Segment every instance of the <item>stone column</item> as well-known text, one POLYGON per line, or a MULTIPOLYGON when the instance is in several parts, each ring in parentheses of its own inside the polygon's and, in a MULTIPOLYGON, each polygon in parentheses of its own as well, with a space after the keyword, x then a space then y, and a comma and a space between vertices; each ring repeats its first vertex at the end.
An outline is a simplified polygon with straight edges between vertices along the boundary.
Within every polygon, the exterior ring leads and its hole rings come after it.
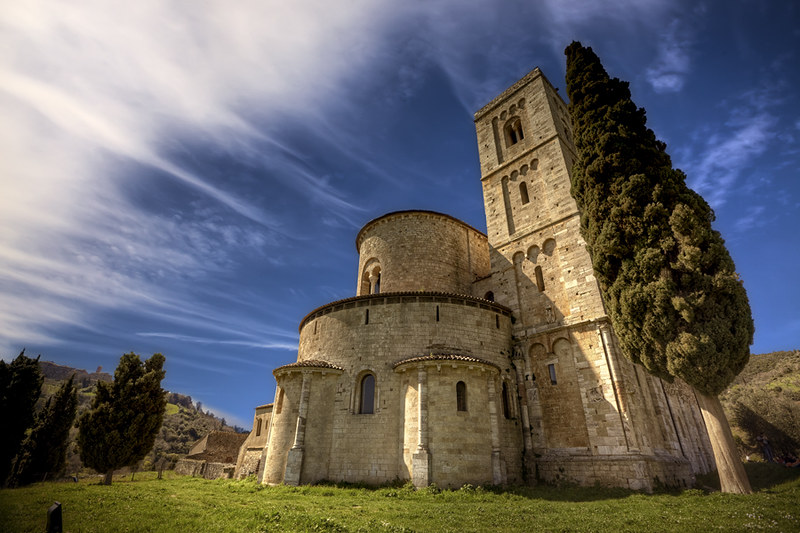
POLYGON ((303 372, 298 416, 294 442, 292 447, 288 453, 286 468, 284 478, 284 483, 288 485, 299 485, 304 453, 304 445, 306 424, 306 420, 308 409, 308 404, 312 374, 311 372, 303 372))
POLYGON ((427 369, 424 364, 418 366, 417 410, 418 412, 418 443, 417 448, 412 457, 412 481, 415 487, 424 487, 429 485, 432 480, 430 478, 430 454, 428 450, 428 429, 427 424, 428 420, 427 405, 427 369))
POLYGON ((522 425, 524 448, 523 462, 527 475, 529 473, 533 458, 529 409, 527 401, 527 389, 524 374, 524 357, 522 347, 518 345, 513 348, 512 358, 512 365, 515 370, 517 380, 518 400, 519 400, 522 425))
POLYGON ((369 278, 370 287, 369 294, 375 294, 377 293, 376 288, 379 289, 378 283, 380 279, 380 275, 373 272, 374 273, 370 273, 369 278))
POLYGON ((599 329, 602 345, 604 350, 616 400, 626 446, 629 452, 639 452, 636 435, 632 428, 632 424, 631 415, 628 403, 628 394, 624 383, 622 380, 622 372, 619 366, 617 349, 608 324, 600 323, 599 329))
POLYGON ((499 485, 503 484, 504 478, 502 470, 500 448, 499 423, 498 419, 495 380, 495 376, 490 374, 487 379, 487 387, 489 403, 489 409, 492 449, 491 454, 493 485, 499 485))

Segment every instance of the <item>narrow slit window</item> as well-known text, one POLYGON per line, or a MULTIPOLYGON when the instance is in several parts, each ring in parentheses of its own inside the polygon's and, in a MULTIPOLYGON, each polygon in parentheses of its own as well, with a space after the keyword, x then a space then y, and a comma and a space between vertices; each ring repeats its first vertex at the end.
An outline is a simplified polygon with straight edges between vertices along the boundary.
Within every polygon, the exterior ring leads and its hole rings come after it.
POLYGON ((540 292, 545 292, 545 287, 542 269, 541 266, 536 266, 535 270, 536 282, 538 288, 540 292))
POLYGON ((556 371, 555 366, 554 364, 549 364, 548 367, 550 377, 551 385, 556 385, 557 383, 556 371))
POLYGON ((275 410, 275 414, 280 414, 282 410, 282 406, 284 397, 284 393, 283 389, 280 389, 278 396, 278 401, 277 399, 275 410))
POLYGON ((440 318, 439 306, 436 306, 436 313, 435 318, 437 322, 441 319, 440 318))
POLYGON ((509 393, 506 381, 502 382, 502 400, 503 414, 505 419, 510 419, 510 408, 509 393))
POLYGON ((499 329, 500 327, 499 315, 496 314, 495 317, 496 328, 499 329))
POLYGON ((369 309, 366 309, 365 312, 365 325, 368 325, 369 323, 369 309))
POLYGON ((521 199, 521 202, 523 205, 529 203, 529 198, 527 186, 526 182, 521 182, 519 186, 520 195, 521 199))
POLYGON ((374 414, 375 379, 375 377, 371 374, 367 374, 361 379, 359 414, 374 414))
POLYGON ((257 421, 257 425, 256 436, 260 436, 262 428, 262 419, 258 419, 257 421))
POLYGON ((457 411, 466 412, 467 410, 467 392, 466 385, 463 381, 459 381, 456 386, 457 406, 457 411))

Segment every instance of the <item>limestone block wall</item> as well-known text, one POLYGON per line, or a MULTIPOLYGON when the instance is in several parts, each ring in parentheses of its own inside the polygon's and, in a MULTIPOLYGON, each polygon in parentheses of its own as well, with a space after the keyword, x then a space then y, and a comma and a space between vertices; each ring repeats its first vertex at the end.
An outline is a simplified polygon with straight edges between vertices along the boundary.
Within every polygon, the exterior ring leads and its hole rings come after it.
POLYGON ((269 425, 272 413, 273 404, 267 404, 255 408, 252 430, 240 449, 236 465, 235 478, 240 479, 257 473, 261 465, 261 457, 262 451, 267 443, 267 437, 269 430, 269 425))
POLYGON ((276 484, 283 483, 288 451, 293 445, 299 408, 299 403, 302 380, 302 374, 288 374, 282 379, 277 380, 276 396, 273 411, 264 471, 262 477, 263 483, 276 484))
POLYGON ((232 463, 226 463, 214 462, 203 460, 195 460, 184 458, 176 462, 175 473, 182 475, 188 475, 213 480, 222 478, 227 479, 233 477, 234 472, 236 465, 232 463))
POLYGON ((534 452, 539 456, 536 462, 539 477, 549 481, 568 479, 573 482, 615 484, 640 489, 652 489, 655 477, 661 483, 676 486, 690 486, 695 475, 713 470, 713 457, 697 405, 684 383, 665 384, 621 356, 606 319, 557 329, 531 337, 523 341, 528 356, 524 363, 524 379, 534 452))
POLYGON ((390 373, 392 364, 404 358, 433 353, 455 353, 474 356, 507 368, 510 349, 511 317, 508 309, 498 304, 467 296, 439 294, 398 294, 386 293, 334 302, 313 311, 303 319, 300 328, 298 361, 320 359, 341 367, 352 376, 365 369, 373 369, 379 382, 386 373, 390 373))
POLYGON ((411 473, 414 453, 419 451, 420 441, 430 456, 430 480, 441 487, 457 488, 465 484, 521 483, 521 445, 522 435, 513 394, 509 392, 506 399, 508 418, 504 415, 503 399, 496 391, 502 390, 500 372, 495 366, 471 361, 432 360, 399 366, 397 370, 401 378, 401 386, 405 393, 403 452, 404 471, 411 473), (418 379, 420 370, 424 373, 425 393, 427 397, 425 403, 424 435, 420 436, 418 379), (459 381, 463 383, 465 396, 465 409, 459 411, 457 389, 459 381), (499 477, 494 472, 495 465, 498 469, 499 477))
POLYGON ((450 216, 426 211, 403 211, 389 214, 369 222, 357 236, 359 260, 357 295, 364 295, 375 292, 376 272, 380 273, 379 292, 418 291, 436 291, 461 294, 471 294, 473 281, 489 274, 488 244, 485 235, 466 224, 450 216))
POLYGON ((479 407, 486 396, 487 376, 469 366, 490 365, 496 375, 500 370, 510 375, 509 361, 511 326, 510 311, 502 306, 474 297, 425 293, 385 293, 335 302, 311 312, 301 323, 298 362, 275 370, 278 388, 273 409, 264 480, 269 483, 283 483, 292 446, 298 429, 303 373, 310 373, 307 414, 300 483, 309 483, 324 479, 378 483, 411 478, 412 456, 418 443, 413 436, 419 427, 414 400, 417 383, 393 368, 404 359, 435 354, 467 358, 470 364, 448 363, 431 372, 429 425, 431 429, 432 481, 455 486, 492 478, 491 463, 493 449, 502 455, 506 470, 518 471, 520 430, 516 420, 502 418, 493 444, 486 428, 488 414, 485 400, 482 415, 479 407), (456 382, 466 381, 474 410, 465 416, 454 412, 456 382), (367 373, 375 378, 373 413, 361 414, 361 381, 367 373), (481 468, 456 470, 461 452, 478 457, 477 447, 487 463, 481 468), (322 362, 339 370, 319 368, 322 362), (517 436, 505 437, 501 433, 512 431, 517 436), (464 374, 455 374, 454 365, 464 374))
POLYGON ((263 448, 247 448, 243 446, 236 464, 234 477, 237 479, 243 479, 251 475, 257 475, 261 465, 260 464, 262 452, 263 448))

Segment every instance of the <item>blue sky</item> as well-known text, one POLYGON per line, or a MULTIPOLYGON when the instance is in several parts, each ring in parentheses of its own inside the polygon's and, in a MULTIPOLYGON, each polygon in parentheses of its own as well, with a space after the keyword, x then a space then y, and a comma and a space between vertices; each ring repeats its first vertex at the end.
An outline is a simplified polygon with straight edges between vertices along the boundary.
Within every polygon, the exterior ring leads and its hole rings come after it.
POLYGON ((81 368, 113 370, 123 352, 166 354, 166 388, 192 396, 232 422, 249 427, 254 406, 273 401, 273 368, 296 360, 298 321, 315 306, 356 294, 356 233, 365 222, 393 210, 418 208, 445 212, 485 231, 472 113, 537 65, 564 96, 565 47, 574 39, 593 47, 611 75, 630 81, 634 101, 647 110, 648 122, 695 189, 709 201, 747 289, 756 323, 754 353, 799 348, 800 183, 800 5, 790 1, 548 0, 536 1, 337 1, 209 0, 197 3, 157 0, 130 2, 35 0, 5 4, 0 13, 0 353, 7 361, 26 346, 28 354, 81 368))

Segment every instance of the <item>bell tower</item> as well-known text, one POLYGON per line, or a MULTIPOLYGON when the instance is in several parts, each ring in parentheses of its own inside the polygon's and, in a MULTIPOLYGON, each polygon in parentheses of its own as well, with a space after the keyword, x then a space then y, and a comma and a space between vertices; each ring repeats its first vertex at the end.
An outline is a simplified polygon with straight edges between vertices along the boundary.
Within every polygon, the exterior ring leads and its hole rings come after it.
MULTIPOLYGON (((672 456, 671 461, 685 462, 673 474, 691 477, 688 462, 701 463, 702 457, 687 457, 685 440, 669 410, 681 402, 669 398, 661 382, 621 356, 580 230, 580 215, 570 192, 570 172, 576 157, 567 105, 537 67, 477 112, 475 117, 490 257, 490 285, 495 301, 513 310, 512 342, 514 347, 511 361, 517 376, 526 469, 530 475, 535 466, 541 478, 555 480, 564 477, 587 481, 610 467, 622 476, 645 470, 649 479, 665 476, 670 467, 661 464, 654 456, 672 456)), ((703 436, 694 436, 691 448, 703 450, 703 436)))
POLYGON ((590 260, 579 230, 579 213, 570 192, 570 171, 576 156, 572 141, 570 121, 566 105, 538 67, 475 114, 492 270, 496 300, 515 311, 515 335, 523 336, 605 316, 590 260))

